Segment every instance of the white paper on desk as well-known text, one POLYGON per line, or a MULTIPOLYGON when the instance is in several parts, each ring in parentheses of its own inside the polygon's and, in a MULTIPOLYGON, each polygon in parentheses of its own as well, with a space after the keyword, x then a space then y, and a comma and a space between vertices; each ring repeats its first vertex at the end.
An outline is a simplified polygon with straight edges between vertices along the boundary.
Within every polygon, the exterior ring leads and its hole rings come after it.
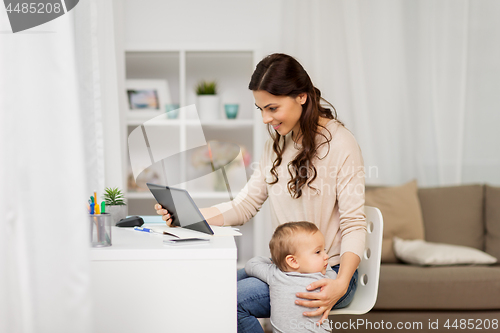
POLYGON ((242 234, 236 230, 232 228, 228 227, 214 226, 210 226, 215 234, 211 235, 204 233, 184 228, 177 227, 159 226, 152 226, 151 229, 156 232, 164 233, 172 234, 182 239, 185 238, 209 238, 223 236, 241 236, 242 234))

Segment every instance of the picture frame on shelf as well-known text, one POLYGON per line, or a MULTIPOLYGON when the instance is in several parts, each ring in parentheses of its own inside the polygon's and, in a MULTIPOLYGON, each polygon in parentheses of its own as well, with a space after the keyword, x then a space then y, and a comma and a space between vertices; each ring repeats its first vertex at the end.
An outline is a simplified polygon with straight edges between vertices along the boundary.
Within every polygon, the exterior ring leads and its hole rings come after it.
POLYGON ((128 107, 128 117, 149 117, 165 113, 165 106, 171 103, 169 88, 167 80, 153 79, 130 79, 126 81, 126 88, 128 107))

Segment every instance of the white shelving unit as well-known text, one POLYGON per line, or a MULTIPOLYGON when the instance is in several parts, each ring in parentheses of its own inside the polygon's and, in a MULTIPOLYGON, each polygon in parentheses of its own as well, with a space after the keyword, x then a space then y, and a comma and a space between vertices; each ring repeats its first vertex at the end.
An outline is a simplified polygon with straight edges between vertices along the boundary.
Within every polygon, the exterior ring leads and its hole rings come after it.
MULTIPOLYGON (((254 127, 254 120, 246 119, 241 120, 239 119, 232 120, 224 119, 218 120, 209 120, 201 121, 202 125, 205 125, 215 127, 224 128, 247 127, 254 127)), ((169 119, 164 122, 166 126, 194 125, 198 123, 196 120, 187 119, 185 120, 173 119, 169 119)), ((127 122, 128 126, 139 126, 141 125, 150 118, 129 118, 127 122)))
MULTIPOLYGON (((234 143, 244 147, 250 152, 253 162, 260 158, 267 131, 262 123, 261 114, 255 110, 252 93, 248 89, 248 83, 255 66, 261 57, 257 48, 244 46, 224 45, 206 47, 194 45, 177 47, 160 45, 128 45, 124 50, 125 79, 167 80, 172 103, 179 104, 181 108, 196 103, 195 84, 201 80, 217 80, 221 106, 220 119, 200 121, 206 141, 214 140, 234 143), (226 119, 222 106, 227 103, 239 103, 239 111, 236 119, 226 119)), ((182 151, 186 151, 193 130, 199 130, 199 120, 189 119, 184 113, 180 113, 178 119, 167 119, 164 109, 157 112, 123 110, 122 114, 126 128, 127 137, 134 129, 155 117, 162 116, 156 123, 170 133, 171 140, 166 144, 182 151)), ((201 186, 204 180, 189 180, 189 161, 182 157, 178 166, 179 178, 185 181, 178 186, 187 189, 199 207, 205 207, 230 200, 228 193, 215 191, 206 186, 201 186)), ((153 207, 155 200, 145 187, 140 191, 134 191, 127 188, 126 195, 129 207, 129 214, 140 215, 150 215, 155 214, 153 207)), ((237 240, 240 264, 254 255, 253 249, 258 242, 254 237, 255 231, 260 229, 259 214, 252 220, 240 228, 244 236, 237 240)), ((129 172, 125 184, 136 184, 129 172)), ((129 158, 126 159, 127 169, 131 170, 129 158)), ((247 168, 247 180, 253 170, 247 168)), ((127 151, 128 147, 124 145, 123 149, 127 151)))

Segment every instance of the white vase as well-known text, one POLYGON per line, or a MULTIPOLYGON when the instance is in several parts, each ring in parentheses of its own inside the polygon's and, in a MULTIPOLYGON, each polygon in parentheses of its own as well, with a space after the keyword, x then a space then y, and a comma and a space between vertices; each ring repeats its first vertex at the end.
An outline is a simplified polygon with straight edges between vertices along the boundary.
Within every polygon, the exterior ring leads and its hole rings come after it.
POLYGON ((111 214, 112 224, 112 226, 115 226, 119 221, 127 216, 128 212, 127 206, 125 205, 114 205, 110 206, 106 206, 106 212, 111 214))
POLYGON ((200 120, 214 120, 220 118, 220 104, 218 95, 197 95, 197 109, 199 116, 200 120))

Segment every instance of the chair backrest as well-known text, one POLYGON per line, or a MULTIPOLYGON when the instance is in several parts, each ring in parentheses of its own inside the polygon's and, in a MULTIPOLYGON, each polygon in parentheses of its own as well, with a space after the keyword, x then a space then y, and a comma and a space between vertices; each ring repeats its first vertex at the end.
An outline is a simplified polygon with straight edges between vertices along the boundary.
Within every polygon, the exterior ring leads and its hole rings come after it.
POLYGON ((339 309, 332 310, 329 315, 342 314, 356 314, 358 315, 366 313, 372 309, 375 304, 377 298, 379 281, 382 247, 383 225, 383 218, 379 209, 374 207, 365 206, 365 210, 367 226, 367 233, 364 253, 358 269, 358 278, 357 289, 352 301, 347 307, 339 309))

